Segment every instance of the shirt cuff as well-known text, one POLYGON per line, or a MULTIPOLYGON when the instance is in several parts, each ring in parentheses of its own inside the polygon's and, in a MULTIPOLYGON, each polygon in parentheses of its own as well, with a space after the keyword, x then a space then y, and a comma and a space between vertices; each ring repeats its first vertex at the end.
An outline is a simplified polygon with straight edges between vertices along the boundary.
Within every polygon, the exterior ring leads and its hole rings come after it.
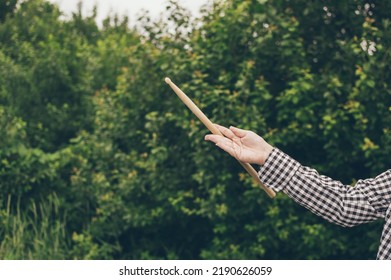
POLYGON ((288 183, 295 174, 297 170, 301 165, 301 164, 289 156, 275 147, 268 157, 265 163, 260 168, 258 175, 261 181, 268 187, 272 189, 277 192, 285 190, 284 189, 288 184, 288 183))

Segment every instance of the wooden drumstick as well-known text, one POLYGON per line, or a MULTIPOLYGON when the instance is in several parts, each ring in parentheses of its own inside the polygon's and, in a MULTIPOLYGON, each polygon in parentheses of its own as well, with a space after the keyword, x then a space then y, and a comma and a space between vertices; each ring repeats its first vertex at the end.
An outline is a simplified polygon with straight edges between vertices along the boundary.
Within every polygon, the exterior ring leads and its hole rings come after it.
MULTIPOLYGON (((212 133, 223 136, 222 134, 213 124, 206 116, 194 103, 184 92, 180 89, 166 76, 165 81, 172 89, 182 101, 197 117, 212 133)), ((245 163, 238 160, 238 161, 244 168, 253 178, 263 189, 267 193, 270 198, 274 198, 276 194, 274 191, 267 187, 261 182, 259 177, 257 173, 254 169, 249 163, 245 163)))

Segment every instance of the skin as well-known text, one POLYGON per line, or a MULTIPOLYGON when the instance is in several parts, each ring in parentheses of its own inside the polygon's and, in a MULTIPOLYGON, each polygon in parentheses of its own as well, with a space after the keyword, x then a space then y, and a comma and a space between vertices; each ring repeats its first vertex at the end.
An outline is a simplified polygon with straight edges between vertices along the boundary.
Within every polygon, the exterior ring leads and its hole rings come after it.
POLYGON ((251 131, 238 128, 231 126, 229 128, 216 124, 215 125, 224 136, 209 134, 205 136, 205 140, 210 141, 214 143, 220 148, 225 151, 238 160, 244 162, 248 163, 253 164, 263 165, 274 148, 269 144, 261 137, 255 133, 251 131))

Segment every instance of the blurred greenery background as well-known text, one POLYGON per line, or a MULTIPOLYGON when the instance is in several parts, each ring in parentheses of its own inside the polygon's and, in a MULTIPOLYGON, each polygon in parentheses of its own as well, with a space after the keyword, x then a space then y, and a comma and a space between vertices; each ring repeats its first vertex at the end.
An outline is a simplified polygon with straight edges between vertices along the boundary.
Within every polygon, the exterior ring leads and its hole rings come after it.
POLYGON ((130 26, 126 17, 110 16, 100 26, 95 21, 96 11, 83 15, 81 9, 65 20, 58 7, 43 0, 2 0, 0 8, 0 259, 375 259, 383 221, 346 229, 330 224, 299 206, 280 193, 273 201, 256 186, 238 163, 203 139, 207 132, 162 80, 168 76, 192 98, 213 121, 252 130, 302 163, 316 168, 319 172, 351 185, 358 179, 376 176, 391 165, 391 87, 391 1, 331 0, 318 1, 298 0, 233 0, 212 2, 203 8, 200 18, 195 19, 175 1, 168 1, 165 16, 158 20, 151 20, 147 14, 142 15, 135 26, 130 26))

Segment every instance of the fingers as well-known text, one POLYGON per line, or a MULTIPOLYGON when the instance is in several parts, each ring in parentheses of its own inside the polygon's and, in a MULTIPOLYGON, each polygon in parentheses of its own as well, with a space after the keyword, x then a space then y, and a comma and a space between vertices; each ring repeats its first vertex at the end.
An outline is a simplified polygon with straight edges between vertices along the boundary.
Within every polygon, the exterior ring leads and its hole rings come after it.
POLYGON ((205 140, 213 142, 220 148, 230 154, 230 155, 235 157, 235 151, 234 146, 232 140, 229 139, 229 138, 219 135, 209 134, 205 136, 205 140))
POLYGON ((216 144, 222 140, 222 138, 226 138, 223 136, 211 134, 207 134, 209 135, 206 135, 204 139, 208 141, 210 141, 216 143, 216 144))
POLYGON ((205 136, 205 140, 211 141, 217 144, 219 142, 223 141, 222 139, 228 138, 230 141, 235 139, 237 137, 241 138, 247 135, 248 131, 231 126, 230 127, 229 129, 223 126, 216 124, 213 125, 223 134, 223 136, 219 135, 210 134, 205 136))
POLYGON ((233 127, 235 126, 230 126, 230 128, 229 128, 234 134, 235 135, 238 137, 242 138, 242 137, 246 136, 247 132, 248 131, 239 128, 233 127))
POLYGON ((235 157, 235 153, 236 154, 234 149, 232 145, 232 142, 220 142, 215 145, 217 146, 232 156, 235 157))
POLYGON ((229 138, 230 139, 234 138, 235 136, 235 134, 229 129, 223 126, 216 124, 214 124, 224 136, 229 138))

